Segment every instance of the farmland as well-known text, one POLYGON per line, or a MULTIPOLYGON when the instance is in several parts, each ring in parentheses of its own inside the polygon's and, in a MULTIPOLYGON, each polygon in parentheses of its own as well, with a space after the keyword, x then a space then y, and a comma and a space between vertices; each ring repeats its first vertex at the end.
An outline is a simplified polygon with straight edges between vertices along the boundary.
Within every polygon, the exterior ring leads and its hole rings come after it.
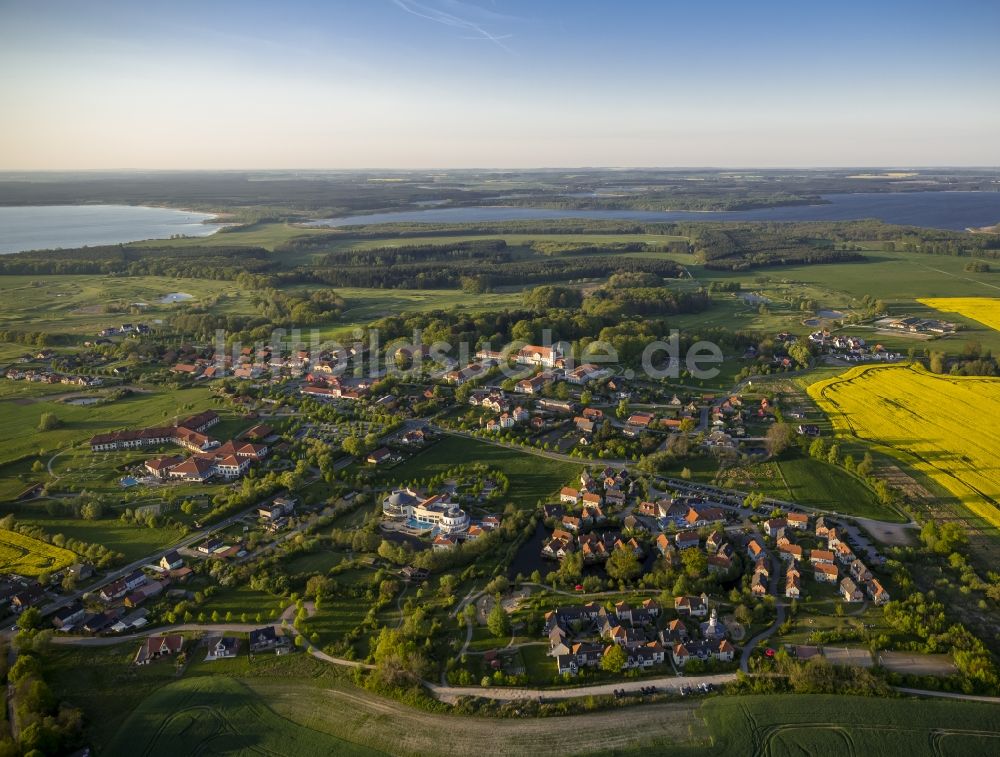
POLYGON ((924 298, 917 300, 923 304, 946 313, 957 313, 962 316, 972 319, 1000 332, 1000 299, 980 297, 958 297, 956 298, 924 298))
POLYGON ((383 754, 317 730, 291 726, 289 721, 274 713, 263 700, 234 679, 221 676, 205 676, 179 681, 161 689, 148 698, 127 721, 106 752, 111 755, 162 755, 207 753, 250 754, 344 755, 348 757, 383 754))
POLYGON ((27 576, 36 576, 42 573, 52 573, 68 566, 77 561, 76 555, 70 551, 12 531, 0 529, 0 571, 27 576))
POLYGON ((995 454, 1000 445, 995 414, 1000 398, 1000 380, 993 378, 938 376, 912 365, 853 368, 840 376, 810 385, 809 393, 832 419, 835 428, 841 433, 869 441, 928 475, 951 493, 969 510, 994 527, 1000 526, 1000 475, 995 454))
POLYGON ((752 754, 768 757, 791 755, 909 755, 913 757, 995 752, 1000 741, 1000 715, 994 705, 944 701, 878 700, 876 704, 869 698, 819 695, 789 695, 711 699, 703 705, 702 712, 712 732, 714 753, 722 755, 752 754))

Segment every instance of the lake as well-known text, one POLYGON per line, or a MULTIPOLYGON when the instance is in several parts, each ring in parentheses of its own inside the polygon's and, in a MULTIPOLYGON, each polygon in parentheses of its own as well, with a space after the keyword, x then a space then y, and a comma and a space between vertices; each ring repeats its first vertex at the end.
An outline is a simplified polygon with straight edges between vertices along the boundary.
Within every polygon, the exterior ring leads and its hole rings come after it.
POLYGON ((142 206, 110 205, 63 205, 59 206, 30 206, 0 207, 0 254, 31 250, 107 245, 150 239, 163 239, 178 234, 190 236, 209 236, 220 228, 223 224, 205 222, 215 216, 197 212, 142 206))
POLYGON ((947 192, 936 191, 905 193, 862 193, 825 195, 826 204, 775 207, 740 211, 718 211, 708 212, 684 211, 578 210, 489 206, 442 208, 355 215, 312 221, 309 226, 339 226, 401 222, 451 223, 578 218, 605 220, 626 220, 646 222, 705 221, 839 221, 872 218, 895 224, 955 230, 993 225, 1000 222, 1000 192, 947 192))

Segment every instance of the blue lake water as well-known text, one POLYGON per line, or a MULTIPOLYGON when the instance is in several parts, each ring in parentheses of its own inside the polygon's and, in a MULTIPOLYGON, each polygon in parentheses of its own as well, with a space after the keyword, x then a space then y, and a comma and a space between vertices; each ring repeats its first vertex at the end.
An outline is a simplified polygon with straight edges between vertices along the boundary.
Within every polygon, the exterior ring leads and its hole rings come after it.
POLYGON ((107 245, 150 239, 162 239, 178 234, 189 236, 209 236, 220 228, 222 224, 204 222, 212 218, 210 214, 154 207, 114 205, 65 205, 61 206, 28 206, 0 207, 0 254, 31 250, 107 245))
POLYGON ((444 208, 344 216, 310 222, 315 226, 341 226, 398 222, 465 223, 497 221, 576 218, 654 222, 697 221, 837 221, 871 218, 894 224, 956 230, 993 225, 1000 222, 1000 192, 935 192, 825 194, 826 204, 767 208, 739 211, 722 211, 706 212, 684 211, 575 210, 489 206, 444 208))

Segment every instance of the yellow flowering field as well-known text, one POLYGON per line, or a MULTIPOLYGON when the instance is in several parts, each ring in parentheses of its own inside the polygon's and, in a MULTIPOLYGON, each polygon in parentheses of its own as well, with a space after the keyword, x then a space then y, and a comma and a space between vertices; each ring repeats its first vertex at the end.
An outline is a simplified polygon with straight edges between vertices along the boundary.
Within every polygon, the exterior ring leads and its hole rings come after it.
POLYGON ((809 385, 808 392, 830 418, 837 432, 870 441, 928 475, 961 500, 969 509, 995 526, 1000 524, 1000 379, 984 377, 962 377, 931 374, 920 365, 857 366, 838 376, 809 385))
POLYGON ((21 534, 13 531, 0 529, 0 572, 17 574, 25 576, 36 576, 43 572, 55 572, 71 565, 78 560, 73 552, 21 534))
POLYGON ((926 298, 916 300, 920 303, 946 313, 955 313, 979 322, 995 330, 1000 331, 1000 298, 972 297, 957 297, 955 298, 926 298))

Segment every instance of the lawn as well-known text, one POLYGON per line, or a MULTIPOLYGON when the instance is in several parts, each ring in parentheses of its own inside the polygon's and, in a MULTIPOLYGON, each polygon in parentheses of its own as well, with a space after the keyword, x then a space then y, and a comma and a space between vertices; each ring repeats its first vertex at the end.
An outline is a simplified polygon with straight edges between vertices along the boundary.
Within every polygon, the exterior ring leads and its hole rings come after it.
POLYGON ((786 486, 781 485, 780 479, 776 482, 776 491, 787 490, 788 498, 809 507, 830 510, 846 515, 896 522, 909 522, 893 509, 881 505, 876 499, 873 492, 862 482, 842 469, 823 461, 815 460, 795 452, 793 456, 779 460, 778 465, 786 486))
POLYGON ((838 377, 810 385, 809 393, 829 416, 840 435, 871 441, 882 450, 923 472, 946 489, 970 511, 994 528, 1000 525, 1000 468, 995 454, 1000 447, 1000 414, 1000 378, 938 376, 916 365, 857 367, 838 377))
POLYGON ((346 557, 345 553, 326 549, 318 549, 312 552, 300 552, 282 561, 282 566, 289 574, 304 573, 325 573, 331 568, 342 562, 346 557))
POLYGON ((224 621, 230 614, 233 622, 242 622, 242 614, 247 614, 247 622, 255 622, 256 616, 260 613, 262 622, 273 621, 279 618, 290 602, 265 592, 253 589, 245 584, 232 588, 221 588, 198 607, 197 613, 204 613, 207 619, 214 613, 218 613, 218 617, 224 621))
POLYGON ((101 544, 114 551, 123 552, 128 563, 168 547, 180 539, 183 535, 179 529, 166 527, 152 528, 126 524, 115 518, 89 520, 48 516, 41 511, 42 505, 38 505, 39 513, 34 515, 24 511, 15 512, 15 518, 18 523, 42 527, 47 533, 63 535, 89 543, 101 544))
POLYGON ((580 473, 581 465, 559 461, 463 437, 449 436, 396 467, 379 472, 378 479, 385 487, 411 482, 418 483, 463 463, 481 462, 506 474, 511 484, 506 499, 520 508, 533 508, 539 500, 547 500, 580 473))

